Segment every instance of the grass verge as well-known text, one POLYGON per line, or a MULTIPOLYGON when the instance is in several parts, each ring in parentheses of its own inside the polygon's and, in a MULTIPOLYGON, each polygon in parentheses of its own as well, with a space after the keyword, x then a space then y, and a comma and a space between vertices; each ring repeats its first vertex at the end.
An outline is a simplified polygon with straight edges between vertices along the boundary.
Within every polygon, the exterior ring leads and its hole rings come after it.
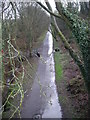
POLYGON ((85 118, 85 114, 87 114, 87 93, 85 89, 84 82, 80 73, 80 70, 79 70, 77 65, 74 62, 68 53, 69 52, 63 51, 64 49, 61 47, 60 47, 58 42, 54 41, 54 48, 58 47, 62 50, 60 52, 54 54, 55 63, 56 83, 58 95, 59 101, 62 109, 63 117, 64 118, 69 118, 74 119, 81 118, 85 118))
POLYGON ((62 65, 60 63, 60 56, 61 58, 60 53, 55 53, 54 57, 55 59, 55 65, 56 77, 56 81, 59 81, 60 82, 61 77, 62 79, 63 74, 62 65))

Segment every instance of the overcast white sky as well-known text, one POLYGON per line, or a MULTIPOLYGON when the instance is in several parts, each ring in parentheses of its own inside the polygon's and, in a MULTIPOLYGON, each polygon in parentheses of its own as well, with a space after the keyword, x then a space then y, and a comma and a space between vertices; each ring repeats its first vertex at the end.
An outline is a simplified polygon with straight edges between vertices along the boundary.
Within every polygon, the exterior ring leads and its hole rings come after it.
MULTIPOLYGON (((80 2, 81 1, 81 2, 87 2, 90 1, 90 0, 48 0, 54 12, 56 9, 55 9, 55 2, 60 2, 60 1, 63 2, 65 5, 67 2, 73 2, 74 1, 74 2, 80 2), (55 1, 55 2, 54 1, 55 1)), ((17 1, 17 2, 30 2, 30 1, 39 1, 42 2, 45 5, 45 1, 47 1, 47 0, 6 0, 6 1, 12 1, 12 2, 16 2, 17 1)), ((5 0, 2 0, 5 1, 5 0)))
POLYGON ((55 9, 55 5, 54 0, 47 0, 50 2, 51 6, 53 9, 54 11, 55 9))

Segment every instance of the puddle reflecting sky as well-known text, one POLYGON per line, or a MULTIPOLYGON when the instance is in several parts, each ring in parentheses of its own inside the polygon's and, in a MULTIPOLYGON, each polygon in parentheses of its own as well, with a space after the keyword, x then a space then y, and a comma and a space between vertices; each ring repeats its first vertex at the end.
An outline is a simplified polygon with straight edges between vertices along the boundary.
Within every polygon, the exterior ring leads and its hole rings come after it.
POLYGON ((51 54, 49 60, 46 66, 47 66, 47 69, 49 69, 50 72, 50 81, 49 86, 51 86, 50 89, 49 93, 48 93, 47 92, 49 91, 46 91, 46 94, 50 97, 48 97, 48 101, 51 103, 47 103, 46 107, 43 113, 42 118, 62 118, 62 114, 61 107, 58 101, 58 97, 55 83, 55 74, 54 61, 53 54, 50 53, 52 53, 53 49, 53 41, 52 36, 50 32, 47 33, 49 37, 48 38, 48 44, 49 42, 48 46, 49 44, 48 55, 51 54), (50 71, 51 69, 53 72, 50 71), (50 96, 48 95, 49 94, 50 94, 50 96))

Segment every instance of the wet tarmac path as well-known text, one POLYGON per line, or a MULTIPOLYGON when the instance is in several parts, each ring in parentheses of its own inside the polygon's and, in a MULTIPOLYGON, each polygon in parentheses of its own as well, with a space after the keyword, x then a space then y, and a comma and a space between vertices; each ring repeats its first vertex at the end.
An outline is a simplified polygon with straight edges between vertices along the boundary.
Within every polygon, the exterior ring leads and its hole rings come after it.
POLYGON ((32 86, 32 90, 30 94, 25 100, 23 106, 22 112, 21 113, 21 117, 24 118, 33 118, 37 119, 42 118, 62 118, 62 113, 60 103, 58 101, 58 96, 56 87, 55 82, 55 74, 54 61, 53 54, 51 54, 52 52, 53 47, 53 43, 52 36, 50 32, 47 32, 43 45, 43 47, 41 55, 41 59, 40 59, 38 67, 37 74, 35 78, 34 82, 32 86))

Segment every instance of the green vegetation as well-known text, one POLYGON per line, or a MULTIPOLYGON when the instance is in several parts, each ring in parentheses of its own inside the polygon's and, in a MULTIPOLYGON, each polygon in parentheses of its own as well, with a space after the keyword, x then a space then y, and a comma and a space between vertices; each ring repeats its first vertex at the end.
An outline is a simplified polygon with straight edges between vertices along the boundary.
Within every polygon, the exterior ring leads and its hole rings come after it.
MULTIPOLYGON (((60 81, 63 76, 63 67, 61 63, 62 59, 61 49, 59 52, 55 52, 54 54, 55 68, 55 75, 56 79, 55 77, 56 81, 59 81, 60 83, 60 81)), ((55 39, 54 40, 54 49, 56 48, 60 48, 59 47, 58 41, 57 43, 55 39)))
POLYGON ((7 117, 8 118, 19 117, 20 119, 20 109, 21 111, 23 101, 26 93, 31 89, 34 78, 36 72, 37 66, 38 61, 35 55, 35 50, 37 51, 44 39, 46 31, 47 31, 49 23, 49 17, 35 2, 17 3, 9 2, 6 4, 7 3, 3 3, 2 8, 3 11, 2 16, 2 36, 3 42, 2 40, 4 54, 3 55, 3 78, 2 83, 3 87, 2 92, 2 107, 1 107, 3 111, 3 118, 7 117))
POLYGON ((60 53, 55 53, 54 58, 55 56, 55 68, 56 78, 56 82, 57 80, 60 81, 60 79, 61 79, 63 75, 63 71, 62 66, 60 63, 60 57, 61 57, 60 53))
MULTIPOLYGON (((90 32, 89 27, 85 20, 80 17, 77 15, 75 14, 77 13, 73 14, 69 11, 63 7, 62 8, 62 4, 60 3, 56 3, 56 7, 59 13, 60 14, 61 14, 64 20, 67 24, 74 35, 75 37, 75 39, 80 49, 79 49, 82 54, 82 58, 81 60, 80 56, 75 55, 74 51, 73 50, 69 50, 71 49, 68 43, 68 47, 65 47, 68 49, 71 56, 79 67, 80 70, 82 74, 85 81, 85 82, 88 92, 90 91, 90 74, 89 76, 90 66, 89 68, 90 64, 90 47, 89 34, 90 32), (61 6, 61 10, 60 8, 61 6)), ((64 37, 64 40, 65 41, 68 41, 66 40, 65 39, 64 37)), ((65 44, 66 46, 68 42, 65 44)), ((59 33, 60 35, 60 30, 59 33)))
MULTIPOLYGON (((11 115, 8 117, 13 118, 16 113, 18 113, 20 118, 20 111, 24 97, 25 92, 26 88, 24 88, 24 84, 26 86, 27 81, 34 76, 35 71, 37 65, 31 64, 32 62, 33 64, 33 51, 38 49, 38 48, 41 44, 45 34, 44 34, 47 29, 48 29, 49 21, 51 22, 51 28, 53 37, 56 39, 58 45, 57 46, 55 42, 53 47, 58 47, 61 42, 59 41, 62 41, 63 45, 66 49, 71 57, 78 66, 83 77, 88 91, 88 101, 89 105, 88 110, 90 113, 90 73, 89 75, 90 69, 90 39, 89 41, 90 36, 89 15, 90 12, 86 12, 90 10, 90 2, 86 3, 80 3, 81 7, 81 11, 78 11, 78 8, 76 4, 70 3, 68 4, 67 8, 64 8, 61 2, 55 2, 56 8, 58 12, 54 13, 53 12, 49 2, 46 2, 47 7, 45 7, 42 3, 38 2, 19 3, 19 4, 11 2, 7 3, 7 4, 3 2, 2 5, 2 31, 1 33, 1 29, 0 30, 0 36, 2 35, 3 42, 2 40, 4 54, 3 57, 3 73, 1 73, 1 69, 0 68, 0 73, 3 74, 3 79, 2 83, 3 87, 2 92, 3 90, 3 104, 2 109, 4 113, 7 106, 7 108, 11 107, 11 105, 14 109, 11 115), (74 42, 77 44, 79 53, 78 54, 75 48, 71 45, 70 40, 72 38, 66 37, 66 35, 62 33, 65 32, 61 27, 61 25, 59 26, 56 20, 57 16, 58 20, 62 20, 63 26, 64 24, 65 29, 69 28, 70 34, 73 33, 74 42), (78 14, 82 14, 84 13, 88 14, 88 20, 80 18, 78 14), (46 11, 50 13, 51 17, 51 21, 45 11, 43 11, 41 7, 43 7, 46 11), (27 79, 26 76, 27 76, 25 72, 26 69, 27 73, 27 74, 32 73, 28 76, 31 78, 27 79), (16 100, 17 98, 18 100, 18 104, 14 104, 14 100, 16 100), (74 10, 71 9, 74 7, 74 10), (30 65, 30 69, 29 71, 29 67, 30 65), (18 95, 19 95, 19 99, 18 99, 18 95)), ((63 73, 63 69, 66 63, 68 62, 66 54, 62 54, 61 51, 60 52, 56 52, 54 56, 55 60, 56 82, 60 83, 62 76, 64 79, 63 73)), ((0 66, 1 64, 2 58, 2 54, 0 51, 0 66)), ((0 43, 0 50, 2 50, 2 46, 0 43)), ((65 98, 61 96, 61 100, 65 99, 66 102, 65 98)), ((0 22, 0 29, 1 28, 1 23, 0 22)), ((30 81, 30 84, 32 84, 32 81, 30 81)), ((0 42, 1 44, 1 40, 0 38, 0 42)))
MULTIPOLYGON (((47 8, 41 3, 37 3, 41 6, 49 13, 50 13, 51 17, 51 24, 52 34, 55 39, 60 43, 57 44, 61 44, 60 40, 61 42, 62 40, 63 45, 68 52, 71 57, 78 66, 82 75, 84 79, 84 81, 86 85, 88 93, 88 113, 90 113, 90 73, 89 75, 90 69, 90 39, 89 41, 90 35, 90 30, 89 21, 85 19, 83 19, 81 14, 84 13, 88 14, 83 17, 88 17, 89 18, 90 5, 90 1, 88 2, 80 2, 81 8, 79 12, 79 8, 78 3, 71 2, 67 4, 69 6, 65 7, 63 6, 62 2, 55 2, 56 7, 57 11, 58 12, 53 13, 52 7, 50 5, 48 1, 46 2, 47 8), (73 33, 74 37, 74 39, 73 39, 75 43, 74 46, 71 44, 69 39, 70 35, 66 36, 66 32, 69 30, 69 34, 73 33), (59 25, 56 20, 56 19, 57 18, 59 22, 60 19, 59 25), (76 48, 75 44, 77 44, 78 47, 76 48), (64 26, 65 28, 66 25, 66 31, 65 30, 64 26), (67 30, 67 27, 70 28, 67 30), (63 22, 61 22, 62 19, 63 22), (78 48, 78 53, 77 51, 78 48), (63 26, 62 24, 63 23, 63 26)), ((58 70, 56 68, 56 72, 59 74, 58 70)), ((61 71, 59 67, 56 67, 60 70, 60 74, 61 72, 61 71)), ((90 117, 90 114, 88 114, 88 117, 90 117)), ((56 58, 58 58, 57 55, 56 56, 55 54, 56 58)), ((57 59, 54 60, 58 61, 57 59)))
MULTIPOLYGON (((58 16, 56 13, 53 13, 52 9, 49 3, 50 2, 46 2, 48 9, 40 3, 39 3, 44 9, 50 13, 51 17, 52 33, 54 37, 55 38, 58 34, 59 39, 63 41, 64 46, 69 53, 71 57, 72 57, 74 61, 78 66, 83 77, 87 88, 88 94, 88 96, 90 100, 90 73, 89 75, 90 69, 90 42, 89 37, 90 39, 90 33, 89 22, 85 20, 78 16, 77 12, 72 13, 72 11, 68 10, 67 7, 65 9, 61 2, 55 2, 56 8, 58 12, 58 16), (66 24, 69 28, 70 32, 71 31, 75 37, 75 39, 74 39, 78 46, 79 46, 79 50, 81 54, 78 55, 69 42, 68 43, 68 38, 66 38, 66 37, 63 33, 61 29, 62 28, 59 28, 57 23, 55 17, 59 18, 60 20, 62 19, 66 24)), ((90 101, 89 99, 88 101, 88 110, 89 112, 87 113, 90 113, 90 101)), ((90 2, 86 3, 88 4, 90 10, 90 2)), ((90 117, 90 114, 87 115, 90 117)))
POLYGON ((73 105, 70 104, 70 102, 69 98, 67 94, 66 87, 68 83, 67 84, 67 80, 64 75, 66 74, 64 74, 66 67, 67 65, 68 67, 68 63, 70 59, 71 59, 67 53, 60 53, 62 52, 58 53, 55 53, 55 60, 56 58, 56 54, 57 54, 57 58, 59 58, 58 63, 57 60, 55 62, 55 68, 56 72, 55 70, 56 74, 56 83, 58 91, 58 95, 61 106, 64 113, 63 112, 64 116, 68 116, 74 118, 75 120, 76 114, 77 116, 75 108, 71 106, 73 105), (58 72, 56 71, 59 70, 58 72), (60 66, 61 64, 61 68, 60 66), (61 76, 60 74, 61 72, 61 76))

